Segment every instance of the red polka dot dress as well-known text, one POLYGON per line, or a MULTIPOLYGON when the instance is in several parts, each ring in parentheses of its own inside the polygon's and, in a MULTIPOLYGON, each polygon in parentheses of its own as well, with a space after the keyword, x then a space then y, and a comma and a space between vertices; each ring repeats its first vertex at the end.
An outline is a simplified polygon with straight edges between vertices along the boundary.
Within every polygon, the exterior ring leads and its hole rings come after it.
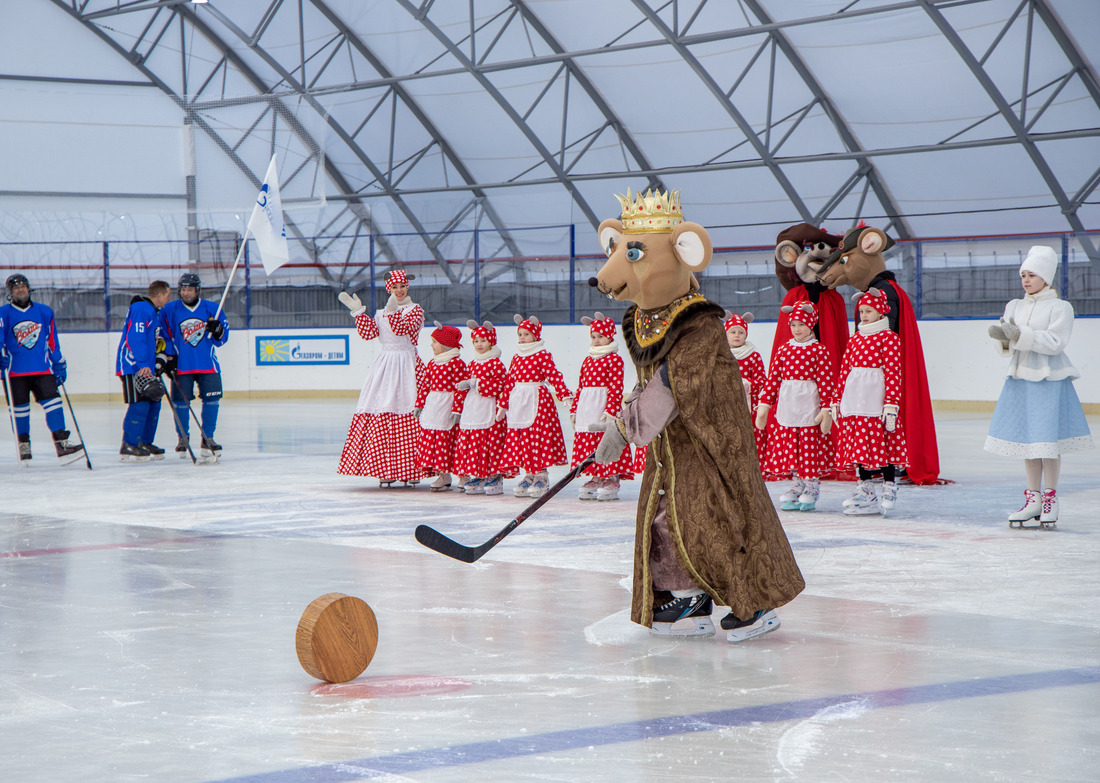
POLYGON ((505 386, 506 370, 501 360, 499 347, 493 346, 483 354, 475 356, 469 364, 470 376, 474 383, 466 397, 457 435, 456 443, 454 473, 475 478, 488 478, 498 473, 507 429, 506 420, 496 421, 497 399, 505 386))
POLYGON ((822 408, 828 408, 832 401, 833 379, 828 349, 814 338, 802 344, 792 339, 782 345, 772 360, 769 374, 758 403, 772 405, 776 420, 768 426, 765 461, 765 472, 781 476, 794 474, 801 478, 819 478, 826 468, 826 437, 814 420, 822 408))
MULTIPOLYGON (((731 350, 738 364, 742 379, 749 382, 749 406, 751 419, 755 421, 760 395, 764 385, 767 380, 767 375, 762 358, 751 342, 746 342, 739 347, 731 350)), ((766 451, 765 447, 767 430, 754 428, 755 442, 758 457, 762 470, 766 451)))
POLYGON ((413 413, 419 375, 424 369, 416 350, 418 335, 423 323, 423 309, 411 300, 390 313, 379 310, 372 319, 362 311, 355 314, 356 330, 363 340, 379 339, 382 350, 368 374, 343 447, 338 474, 375 477, 383 481, 412 481, 422 477, 415 461, 416 448, 420 427, 413 413))
POLYGON ((869 469, 880 468, 888 464, 900 467, 908 466, 908 457, 903 420, 898 416, 894 432, 886 432, 881 416, 883 405, 901 406, 901 342, 898 334, 890 330, 888 320, 882 318, 870 324, 860 324, 856 334, 849 341, 842 360, 839 381, 835 396, 839 401, 839 461, 844 466, 859 465, 869 469))
MULTIPOLYGON (((577 393, 571 405, 571 412, 575 417, 571 467, 574 467, 595 450, 603 436, 603 432, 589 432, 588 425, 602 422, 604 413, 617 418, 621 411, 623 395, 624 363, 616 351, 617 347, 615 343, 605 346, 594 346, 582 363, 577 393)), ((628 445, 623 450, 619 459, 607 465, 592 463, 582 473, 601 479, 617 476, 623 479, 633 479, 634 462, 628 445)))
POLYGON ((427 363, 420 383, 415 405, 422 410, 419 420, 420 428, 416 454, 416 464, 425 477, 454 471, 456 438, 458 428, 454 414, 461 414, 467 391, 456 389, 456 385, 470 377, 466 364, 458 355, 459 351, 455 348, 435 356, 427 363))
POLYGON ((520 344, 518 351, 509 364, 505 387, 499 399, 499 405, 507 410, 507 430, 500 472, 507 477, 514 477, 521 470, 529 474, 539 473, 550 466, 567 464, 567 455, 559 417, 549 386, 553 387, 559 399, 568 399, 571 394, 549 351, 544 350, 542 340, 534 343, 520 344))

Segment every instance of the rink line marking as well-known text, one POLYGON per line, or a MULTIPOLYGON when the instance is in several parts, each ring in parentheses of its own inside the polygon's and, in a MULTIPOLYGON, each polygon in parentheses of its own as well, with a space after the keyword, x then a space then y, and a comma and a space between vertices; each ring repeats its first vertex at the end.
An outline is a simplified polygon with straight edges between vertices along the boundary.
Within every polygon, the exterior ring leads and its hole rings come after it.
POLYGON ((216 535, 202 535, 192 537, 165 539, 148 540, 137 542, 122 542, 109 544, 89 545, 43 549, 0 552, 0 559, 7 558, 19 559, 39 556, 120 549, 150 547, 162 544, 192 542, 223 537, 216 535))
POLYGON ((810 719, 825 709, 856 703, 866 711, 879 709, 1021 693, 1029 691, 1100 683, 1100 667, 1078 668, 968 680, 825 697, 558 731, 519 737, 511 737, 422 750, 225 779, 216 783, 334 783, 513 759, 520 757, 597 748, 601 746, 752 725, 810 719))

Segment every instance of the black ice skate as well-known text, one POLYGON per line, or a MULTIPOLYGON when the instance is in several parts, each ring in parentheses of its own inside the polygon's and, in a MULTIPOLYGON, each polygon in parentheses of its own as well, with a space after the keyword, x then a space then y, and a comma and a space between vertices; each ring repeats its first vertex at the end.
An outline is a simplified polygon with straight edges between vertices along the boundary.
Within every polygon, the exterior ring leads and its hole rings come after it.
POLYGON ((759 636, 779 628, 780 622, 775 610, 758 610, 751 619, 741 620, 731 612, 719 622, 723 630, 727 630, 727 642, 737 643, 759 636))
POLYGON ((123 442, 120 449, 120 460, 123 462, 144 462, 151 460, 151 455, 146 449, 139 445, 131 445, 123 442))
POLYGON ((149 443, 141 443, 139 445, 149 452, 151 459, 156 460, 165 460, 165 450, 149 443))
POLYGON ((174 451, 178 453, 181 459, 186 459, 189 454, 189 440, 187 436, 180 436, 174 451))
POLYGON ((208 436, 203 438, 201 443, 200 460, 200 464, 212 464, 219 461, 222 449, 221 445, 216 443, 213 438, 208 436))
POLYGON ((32 459, 32 455, 30 439, 30 435, 18 435, 18 445, 19 457, 21 461, 28 461, 32 459))
POLYGON ((670 593, 659 590, 655 596, 657 603, 654 609, 652 625, 650 631, 652 635, 677 637, 696 636, 714 636, 715 630, 710 615, 713 609, 713 601, 709 595, 703 594, 680 598, 673 597, 670 593))
POLYGON ((84 445, 80 443, 71 444, 68 440, 70 433, 68 430, 59 430, 52 433, 56 452, 58 457, 63 464, 68 464, 77 460, 83 456, 84 445))

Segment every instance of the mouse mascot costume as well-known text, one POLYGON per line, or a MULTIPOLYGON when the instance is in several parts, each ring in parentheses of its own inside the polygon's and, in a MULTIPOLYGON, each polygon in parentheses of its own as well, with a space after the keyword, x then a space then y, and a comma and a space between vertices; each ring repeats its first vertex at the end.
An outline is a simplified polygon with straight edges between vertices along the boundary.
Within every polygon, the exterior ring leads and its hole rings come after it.
POLYGON ((591 427, 605 430, 595 456, 600 463, 618 460, 626 443, 649 447, 640 490, 635 543, 631 620, 662 636, 708 636, 716 633, 710 618, 714 603, 732 609, 721 622, 730 642, 739 642, 779 627, 775 609, 794 599, 806 586, 765 486, 756 455, 754 435, 738 368, 725 339, 721 308, 700 295, 695 274, 710 264, 711 238, 701 226, 684 221, 677 191, 618 197, 622 218, 602 221, 597 234, 609 260, 589 282, 609 298, 634 302, 622 319, 623 335, 640 382, 624 402, 621 416, 591 427))
POLYGON ((904 424, 909 455, 909 463, 905 473, 913 483, 921 485, 947 483, 939 477, 938 448, 922 344, 914 310, 906 293, 898 286, 894 274, 886 269, 883 254, 896 243, 880 229, 861 225, 848 231, 840 245, 829 257, 818 273, 819 282, 831 289, 848 284, 865 293, 873 287, 883 292, 886 298, 890 328, 900 336, 902 388, 899 417, 904 424))

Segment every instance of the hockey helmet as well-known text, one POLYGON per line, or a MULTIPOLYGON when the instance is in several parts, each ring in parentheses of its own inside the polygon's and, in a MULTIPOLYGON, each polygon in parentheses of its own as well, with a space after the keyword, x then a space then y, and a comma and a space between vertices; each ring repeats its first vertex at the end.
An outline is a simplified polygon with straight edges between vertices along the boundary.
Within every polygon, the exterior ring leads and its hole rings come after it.
POLYGON ((19 285, 23 285, 27 286, 28 294, 32 291, 28 278, 24 275, 20 273, 9 275, 5 284, 7 293, 7 297, 10 301, 12 298, 12 293, 14 288, 19 285))
POLYGON ((178 288, 186 287, 193 287, 197 290, 201 290, 201 281, 199 275, 193 272, 188 272, 181 275, 178 282, 178 288))

